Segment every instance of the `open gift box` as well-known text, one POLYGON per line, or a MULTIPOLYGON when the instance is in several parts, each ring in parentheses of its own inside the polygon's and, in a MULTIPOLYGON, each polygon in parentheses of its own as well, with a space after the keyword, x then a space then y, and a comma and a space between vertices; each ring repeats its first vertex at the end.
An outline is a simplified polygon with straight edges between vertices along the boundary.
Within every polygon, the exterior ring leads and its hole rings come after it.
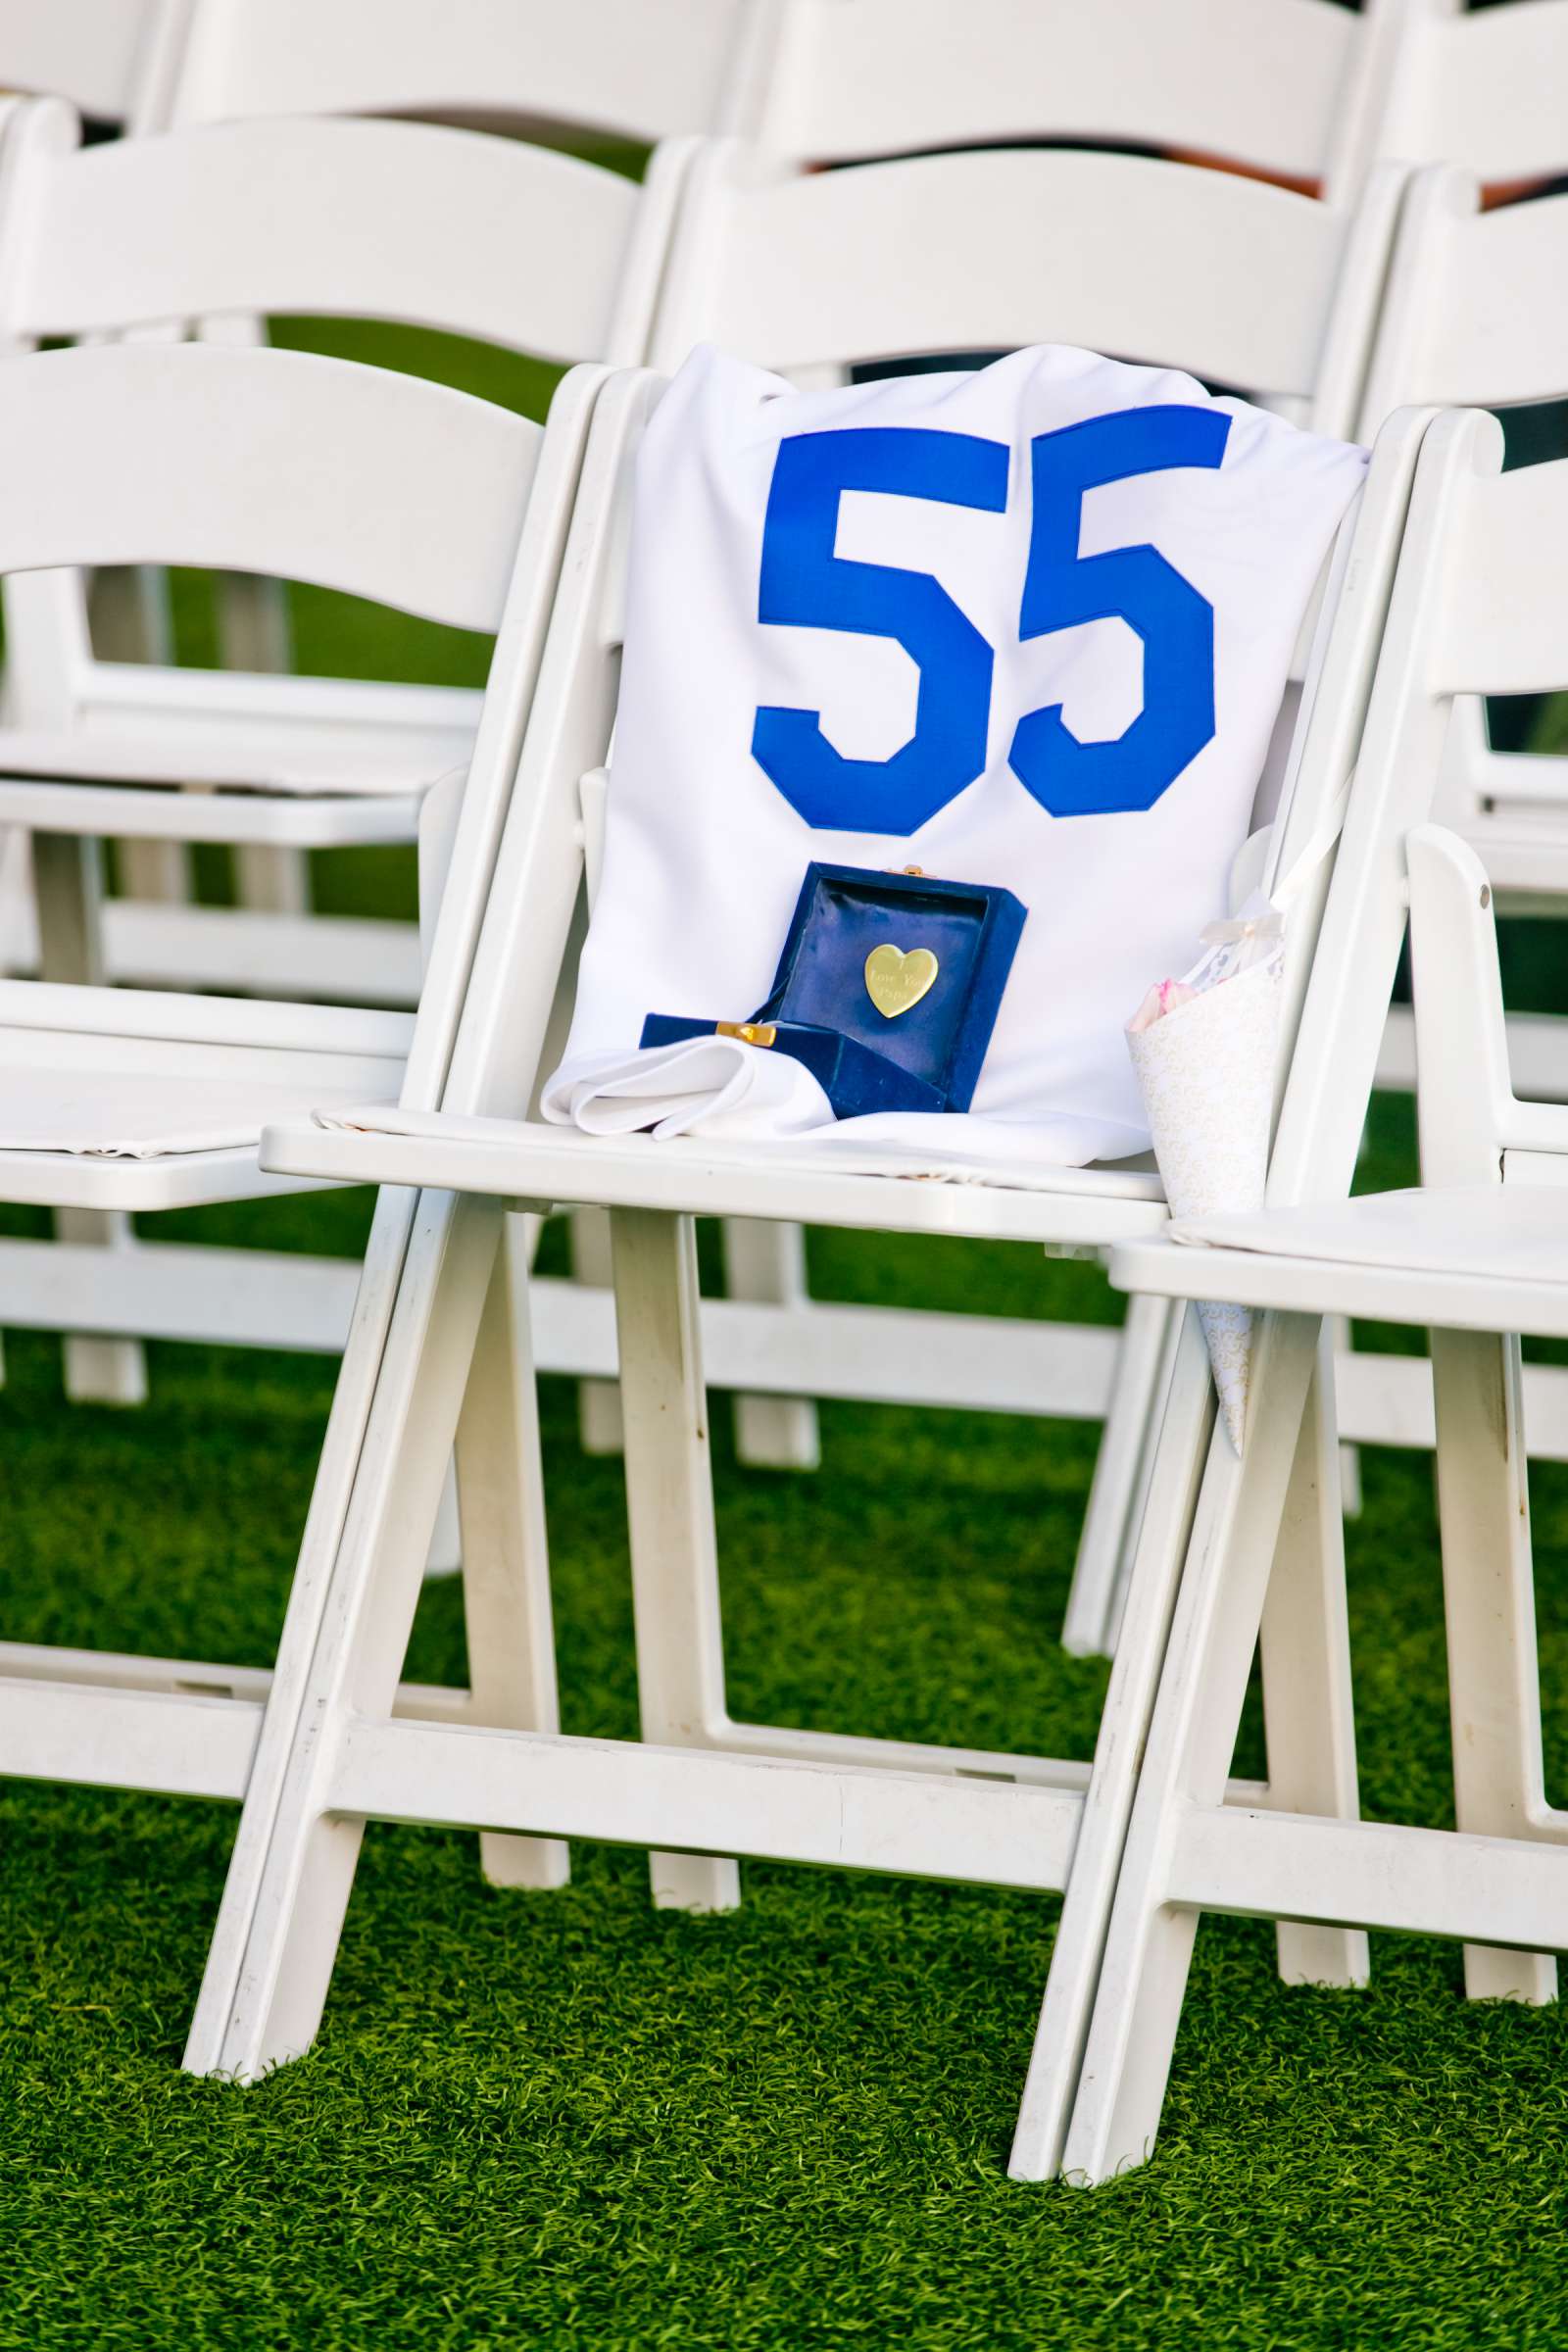
POLYGON ((1006 888, 927 877, 914 868, 895 874, 814 862, 808 867, 767 999, 742 1021, 649 1014, 639 1043, 648 1048, 717 1033, 791 1054, 812 1071, 839 1119, 879 1111, 965 1111, 972 1100, 1027 910, 1006 888))

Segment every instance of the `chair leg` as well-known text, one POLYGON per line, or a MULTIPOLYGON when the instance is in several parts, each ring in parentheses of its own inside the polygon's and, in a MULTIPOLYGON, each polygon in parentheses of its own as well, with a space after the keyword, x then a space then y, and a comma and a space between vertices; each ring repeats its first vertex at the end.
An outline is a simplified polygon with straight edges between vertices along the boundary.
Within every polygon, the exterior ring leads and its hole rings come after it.
POLYGON ((1253 1399, 1245 1454, 1239 1461, 1221 1432, 1210 1446, 1124 1848, 1062 2165, 1066 2178, 1087 2185, 1146 2160, 1154 2143, 1191 1959, 1198 1914, 1166 1898, 1182 1821, 1191 1808, 1221 1805, 1299 1441, 1316 1447, 1317 1431, 1302 1426, 1317 1352, 1320 1318, 1270 1314, 1262 1318, 1253 1348, 1253 1399))
MULTIPOLYGON (((1358 1520, 1362 1509, 1362 1488, 1360 1450, 1353 1443, 1342 1441, 1340 1451, 1340 1494, 1343 1516, 1358 1520)), ((1353 1332, 1350 1318, 1335 1315, 1330 1321, 1335 1355, 1353 1353, 1353 1332)))
POLYGON ((1196 1500, 1214 1406, 1205 1343, 1194 1308, 1177 1317, 1171 1380, 1132 1569, 1121 1638, 1116 1649, 1009 2162, 1013 2179, 1036 2180, 1053 2178, 1058 2167, 1074 2106, 1121 1859, 1196 1500))
POLYGON ((245 908, 300 916, 311 911, 310 866, 307 854, 292 846, 272 844, 243 844, 234 851, 236 904, 245 908))
MULTIPOLYGON (((173 653, 167 574, 150 566, 114 567, 93 573, 88 586, 88 610, 93 650, 101 660, 136 663, 172 663, 173 653)), ((183 904, 192 897, 191 852, 183 842, 137 839, 119 844, 119 873, 124 894, 137 900, 183 904)))
MULTIPOLYGON (((799 1313, 809 1312, 804 1232, 799 1226, 780 1222, 731 1218, 723 1221, 722 1234, 726 1288, 730 1298, 777 1305, 799 1313)), ((816 1406, 809 1398, 741 1395, 735 1398, 736 1440, 738 1458, 750 1466, 813 1470, 820 1465, 820 1439, 816 1406)))
POLYGON ((426 1567, 427 1579, 441 1578, 458 1573, 463 1567, 463 1550, 456 1468, 455 1461, 444 1484, 436 1524, 432 1536, 426 1567))
MULTIPOLYGON (((584 1380, 578 1383, 579 1441, 586 1454, 604 1456, 621 1453, 623 1443, 622 1396, 616 1383, 603 1380, 584 1380)), ((612 1281, 610 1218, 604 1210, 579 1206, 569 1213, 570 1256, 574 1280, 593 1289, 611 1289, 612 1281)))
MULTIPOLYGON (((75 837, 38 834, 33 838, 32 851, 39 941, 39 973, 44 981, 101 984, 103 978, 100 927, 103 887, 102 847, 96 842, 75 837)), ((141 1404, 147 1397, 146 1354, 139 1342, 71 1335, 63 1341, 65 1391, 74 1401, 96 1401, 123 1405, 141 1404)), ((134 1246, 129 1220, 122 1212, 76 1209, 56 1210, 54 1224, 58 1240, 122 1249, 134 1246)))
MULTIPOLYGON (((457 1435, 457 1479, 463 1538, 464 1596, 474 1721, 485 1726, 554 1734, 559 1728, 541 1447, 527 1307, 527 1245, 517 1217, 508 1217, 486 1301, 457 1435)), ((569 1878, 569 1848, 561 1840, 480 1833, 481 1868, 490 1883, 513 1887, 556 1888, 569 1878)))
MULTIPOLYGON (((650 1744, 710 1745, 726 1725, 720 1604, 707 1401, 701 1358, 695 1226, 692 1218, 630 1208, 611 1214, 625 1433, 625 1459, 642 1736, 650 1744)), ((650 1862, 655 1906, 710 1911, 733 1909, 740 1900, 738 1865, 731 1859, 654 1852, 650 1862)))
MULTIPOLYGON (((259 575, 221 574, 216 584, 223 665, 236 671, 282 674, 294 667, 286 588, 282 582, 259 575)), ((286 914, 307 914, 311 909, 309 855, 297 848, 273 844, 247 844, 236 847, 233 857, 237 904, 243 907, 286 914)))
MULTIPOLYGON (((1282 1811, 1354 1821, 1359 1805, 1340 1484, 1341 1455, 1334 1413, 1332 1331, 1326 1331, 1302 1424, 1262 1619, 1260 1644, 1270 1808, 1282 1811)), ((1276 1931, 1279 1973, 1287 1984, 1360 1987, 1369 1980, 1369 1943, 1365 1931, 1282 1921, 1276 1931)))
MULTIPOLYGON (((1437 1426, 1437 1457, 1457 1829, 1464 1832, 1511 1838, 1540 1836, 1545 1810, 1526 1449, 1521 1401, 1522 1371, 1520 1342, 1492 1335, 1434 1330, 1431 1337, 1437 1426)), ((1500 1948, 1465 1946, 1464 1965, 1467 1995, 1541 2003, 1555 1997, 1558 1972, 1554 1958, 1500 1948)))
POLYGON ((184 2064, 192 2072, 249 2079, 308 2048, 319 2024, 363 1834, 364 1821, 331 1813, 332 1781, 354 1716, 386 1717, 398 1683, 500 1238, 502 1211, 492 1202, 422 1193, 410 1201, 383 1193, 330 1419, 272 1682, 184 2064))
POLYGON ((1135 1504, 1142 1484, 1140 1472, 1152 1443, 1152 1427, 1173 1316, 1171 1301, 1145 1295, 1129 1298, 1107 1411, 1097 1458, 1061 1636, 1063 1648, 1077 1656, 1112 1654, 1111 1629, 1123 1572, 1136 1545, 1135 1504))

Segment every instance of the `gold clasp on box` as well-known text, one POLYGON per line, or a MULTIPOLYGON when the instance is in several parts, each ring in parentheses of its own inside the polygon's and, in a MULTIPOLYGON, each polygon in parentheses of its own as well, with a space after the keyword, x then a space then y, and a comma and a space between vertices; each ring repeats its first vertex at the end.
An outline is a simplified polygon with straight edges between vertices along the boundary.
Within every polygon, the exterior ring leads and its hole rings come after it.
POLYGON ((776 1044, 777 1028, 772 1023, 733 1022, 720 1021, 715 1024, 715 1035, 732 1038, 761 1048, 771 1048, 776 1044))

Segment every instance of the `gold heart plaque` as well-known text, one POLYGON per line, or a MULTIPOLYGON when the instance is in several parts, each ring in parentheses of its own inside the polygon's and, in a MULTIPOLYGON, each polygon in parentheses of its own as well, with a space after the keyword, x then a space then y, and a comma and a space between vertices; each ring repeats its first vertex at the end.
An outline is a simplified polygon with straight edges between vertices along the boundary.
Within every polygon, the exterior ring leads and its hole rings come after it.
POLYGON ((875 947, 866 958, 864 969, 866 989, 877 1011, 890 1020, 912 1008, 927 995, 939 973, 938 957, 928 949, 920 948, 905 953, 891 943, 875 947))

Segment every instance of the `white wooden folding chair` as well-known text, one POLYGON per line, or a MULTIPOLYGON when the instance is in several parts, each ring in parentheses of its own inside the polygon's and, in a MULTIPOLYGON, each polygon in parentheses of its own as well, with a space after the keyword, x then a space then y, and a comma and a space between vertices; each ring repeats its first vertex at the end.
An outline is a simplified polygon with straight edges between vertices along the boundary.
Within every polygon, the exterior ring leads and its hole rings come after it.
MULTIPOLYGON (((774 0, 459 0, 439 13, 392 0, 0 0, 0 88, 62 95, 138 138, 208 122, 270 115, 379 114, 450 120, 544 136, 600 131, 652 142, 669 133, 737 127, 751 121, 771 59, 774 0)), ((330 924, 310 932, 296 920, 310 906, 305 849, 282 841, 234 844, 239 906, 284 920, 221 926, 182 910, 190 897, 187 844, 143 838, 123 842, 119 856, 128 894, 109 906, 104 944, 108 970, 145 985, 231 985, 240 941, 255 987, 303 986, 314 962, 327 995, 353 995, 362 986, 364 942, 330 924)), ((231 581, 220 593, 220 634, 228 665, 245 670, 288 667, 286 615, 276 584, 231 581)), ((99 582, 93 610, 99 650, 139 660, 168 658, 169 624, 157 582, 99 582)), ((412 1004, 416 992, 417 947, 412 926, 381 934, 386 1002, 412 1004)), ((199 326, 226 341, 263 339, 263 323, 230 307, 199 326)), ((452 697, 452 725, 471 728, 473 698, 452 697)), ((33 659, 37 633, 10 657, 13 668, 33 659)), ((57 667, 75 651, 63 637, 51 649, 57 667)))
MULTIPOLYGON (((1320 430, 1349 433, 1359 410, 1365 353, 1381 286, 1381 242, 1398 183, 1395 170, 1376 175, 1356 210, 1330 206, 1249 180, 1128 156, 997 151, 898 161, 801 178, 741 142, 709 143, 690 173, 652 340, 655 362, 670 368, 702 338, 790 371, 941 350, 964 354, 1049 338, 1164 363, 1295 403, 1320 430), (1075 221, 1074 237, 1040 240, 1029 224, 1051 216, 1075 221)), ((1146 1432, 1170 1338, 1170 1316, 1154 1304, 1136 1306, 1115 1354, 1100 1329, 1041 1325, 1011 1372, 999 1361, 995 1319, 945 1315, 929 1357, 939 1388, 932 1400, 1107 1420, 1063 1636, 1076 1650, 1107 1647, 1122 1562, 1147 1473, 1146 1432)), ((762 1237, 735 1288, 786 1301, 785 1333, 808 1344, 813 1322, 794 1228, 762 1237)), ((608 1280, 604 1246, 591 1227, 578 1262, 608 1280)), ((880 1361, 906 1396, 907 1350, 883 1348, 880 1361)), ((800 1349, 779 1351, 780 1384, 795 1371, 800 1349)))
POLYGON ((1555 1967, 1540 1953, 1568 1945, 1568 1818, 1544 1798, 1519 1343, 1498 1333, 1564 1333, 1568 1293, 1555 1192, 1568 1171, 1568 1111, 1515 1101, 1509 1079, 1489 881, 1471 849, 1424 819, 1439 786, 1455 697, 1552 688, 1568 677, 1568 462, 1500 476, 1501 431, 1490 416, 1450 412, 1427 434, 1336 874, 1275 1142, 1264 1216, 1213 1224, 1214 1247, 1118 1250, 1114 1279, 1169 1296, 1231 1298, 1259 1310, 1249 1428, 1241 1458, 1218 1436, 1207 1459, 1118 1886, 1064 2169, 1095 2181, 1146 2157, 1154 2140, 1199 1912, 1210 1909, 1396 1928, 1464 1938, 1471 1996, 1550 1998, 1555 1967), (1318 1412, 1304 1406, 1324 1310, 1431 1325, 1458 1830, 1324 1820, 1318 1806, 1250 1815, 1220 1806, 1251 1650, 1266 1600, 1274 1541, 1335 1467, 1318 1412), (1409 904, 1419 1025, 1423 1175, 1435 1192, 1346 1201, 1386 993, 1409 904))
MULTIPOLYGON (((306 2047, 317 2029, 366 1817, 460 1822, 652 1844, 657 1902, 722 1909, 738 1899, 733 1853, 1068 1889, 1052 1977, 1058 2010, 1057 2071, 1036 2107, 1064 2123, 1152 1684, 1162 1649, 1186 1489, 1199 1473, 1202 1412, 1190 1437, 1185 1482, 1168 1448, 1149 1518, 1166 1530, 1164 1569, 1150 1548, 1114 1665, 1098 1766, 738 1723, 727 1708, 692 1240, 695 1214, 738 1214, 1098 1246, 1163 1220, 1155 1181, 1135 1171, 1064 1169, 1051 1190, 928 1186, 830 1168, 783 1149, 583 1139, 526 1116, 556 987, 613 722, 623 518, 632 464, 657 381, 628 376, 602 395, 515 795, 440 1111, 368 1109, 270 1129, 263 1149, 270 1166, 417 1187, 416 1230, 370 1398, 350 1349, 328 1445, 361 1462, 328 1574, 317 1554, 302 1571, 185 2063, 246 2077, 306 2047), (588 1201, 612 1211, 642 1725, 647 1744, 405 1728, 389 1717, 444 1455, 464 1388, 504 1206, 588 1201)), ((1320 826, 1352 764, 1422 416, 1388 436, 1328 597, 1337 618, 1320 657, 1283 855, 1320 826)), ((1314 1720, 1310 1753, 1284 1736, 1269 1758, 1276 1800, 1308 1786, 1354 1810, 1353 1756, 1319 1728, 1338 1691, 1343 1614, 1337 1521, 1296 1546, 1283 1581, 1300 1633, 1292 1696, 1314 1720)), ((1286 1955, 1294 1974, 1360 1976, 1363 1942, 1307 1932, 1286 1955)))
MULTIPOLYGON (((0 983, 0 1194, 10 1200, 122 1214, 302 1189, 259 1172, 255 1140, 279 1103, 403 1087, 433 1102, 456 1024, 541 652, 592 410, 605 371, 580 368, 564 379, 545 429, 439 386, 300 354, 114 345, 15 360, 0 368, 0 570, 133 562, 240 567, 342 590, 497 639, 456 830, 444 819, 431 854, 448 868, 419 1014, 21 982, 0 983)), ((269 1677, 211 1663, 0 1645, 0 1772, 236 1797, 243 1791, 269 1677)), ((512 1602, 537 1498, 515 1460, 487 1442, 495 1429, 515 1440, 533 1411, 531 1375, 519 1379, 508 1337, 512 1285, 524 1279, 508 1254, 497 1289, 459 1478, 474 1691, 404 1694, 408 1707, 553 1725, 548 1619, 520 1617, 512 1602)), ((374 1224, 349 1335, 354 1379, 371 1378, 410 1226, 406 1201, 388 1197, 374 1224)), ((515 1842, 489 1849, 492 1875, 528 1884, 556 1883, 564 1857, 515 1842)), ((306 1548, 335 1541, 330 1483, 353 1466, 326 1462, 306 1548)), ((149 1265, 149 1289, 169 1279, 169 1251, 149 1265)), ((276 1269, 257 1260, 249 1305, 276 1269)))
MULTIPOLYGON (((49 100, 14 103, 0 119, 0 335, 14 352, 47 336, 113 334, 170 318, 270 307, 416 320, 555 359, 633 360, 645 347, 684 151, 666 147, 644 183, 520 143, 398 122, 265 121, 80 149, 72 111, 49 100), (496 224, 551 218, 552 238, 497 236, 496 224)), ((88 640, 83 574, 61 570, 7 582, 7 722, 0 730, 0 821, 32 836, 43 976, 91 982, 104 971, 97 936, 101 838, 315 845, 414 840, 424 792, 467 759, 481 697, 437 690, 103 661, 88 640)), ((237 1301, 254 1294, 256 1269, 230 1251, 170 1252, 139 1266, 123 1223, 62 1208, 68 1261, 42 1243, 5 1243, 0 1310, 7 1320, 64 1330, 85 1290, 97 1337, 67 1342, 69 1391, 129 1402, 145 1392, 139 1336, 151 1330, 196 1339, 245 1339, 237 1301)), ((207 982, 341 998, 350 970, 376 1003, 417 998, 418 980, 390 929, 266 917, 259 958, 246 909, 157 908, 202 941, 207 982)), ((340 1348, 353 1296, 342 1267, 308 1257, 272 1271, 261 1330, 269 1345, 340 1348)))
MULTIPOLYGON (((1568 269, 1568 198, 1560 195, 1483 212, 1476 177, 1448 166, 1430 166, 1412 175, 1404 197, 1355 433, 1364 441, 1400 405, 1475 403, 1499 408, 1568 397, 1568 334, 1560 293, 1568 269)), ((1568 901, 1568 759, 1494 752, 1487 742, 1483 703, 1461 698, 1449 728, 1438 813, 1477 848, 1505 911, 1559 914, 1568 901)), ((1337 1360, 1341 1433, 1359 1442, 1430 1448, 1434 1441, 1431 1374, 1424 1359, 1351 1350, 1343 1332, 1337 1360)), ((1100 1649, 1110 1642, 1130 1561, 1124 1544, 1109 1577, 1101 1550, 1088 1548, 1069 1607, 1068 1631, 1077 1645, 1100 1649)), ((1559 1015, 1512 1017, 1509 1050, 1528 1093, 1557 1100, 1568 1094, 1568 1034, 1559 1015)), ((1531 1449, 1540 1459, 1568 1459, 1568 1374, 1553 1366, 1529 1369, 1531 1449)), ((1380 1084, 1409 1087, 1415 1075, 1414 1030, 1408 1007, 1393 1006, 1379 1061, 1380 1084)), ((1559 85, 1568 74, 1568 10, 1549 0, 1532 36, 1538 64, 1557 55, 1559 85)), ((1462 24, 1539 12, 1505 7, 1462 24)), ((1126 1415, 1115 1426, 1124 1441, 1133 1423, 1126 1415)))
MULTIPOLYGON (((1362 407, 1358 437, 1368 440, 1393 409, 1413 402, 1504 408, 1568 397, 1568 337, 1560 291, 1568 271, 1568 197, 1554 196, 1483 213, 1476 178, 1449 166, 1431 166, 1415 174, 1406 190, 1362 407)), ((1483 702, 1471 696, 1457 703, 1446 738, 1446 764, 1436 812, 1476 847, 1504 911, 1560 915, 1568 902, 1568 758, 1496 752, 1488 743, 1483 702)), ((1430 1368, 1421 1358, 1350 1351, 1342 1340, 1338 1379, 1342 1426, 1362 1437, 1430 1447, 1434 1433, 1430 1368)), ((1509 1052, 1525 1092, 1547 1100, 1568 1097, 1568 1028, 1559 1015, 1511 1016, 1509 1052)), ((1568 1377, 1559 1367, 1532 1366, 1528 1374, 1531 1450, 1541 1459, 1568 1459, 1568 1377)), ((1531 38, 1542 71, 1555 52, 1557 86, 1568 86, 1568 10, 1552 5, 1540 12, 1508 8, 1457 23, 1483 24, 1493 15, 1540 17, 1531 38)), ((1417 1069, 1411 1009, 1393 1006, 1379 1061, 1379 1083, 1409 1087, 1417 1069)), ((1462 41, 1439 55, 1459 55, 1462 41)))
MULTIPOLYGON (((882 0, 464 0, 437 16, 408 0, 164 0, 162 66, 145 82, 133 127, 144 130, 270 112, 450 114, 495 126, 595 127, 645 138, 681 128, 750 131, 780 156, 842 161, 918 148, 962 146, 1013 135, 1175 140, 1287 172, 1320 176, 1368 117, 1406 0, 1379 0, 1373 25, 1323 0, 1230 0, 1220 22, 1206 0, 1114 0, 1089 37, 1081 10, 1030 0, 984 0, 961 33, 946 6, 890 9, 882 0)), ((803 1239, 797 1230, 725 1227, 727 1286, 733 1302, 787 1310, 767 1353, 780 1371, 818 1336, 789 1312, 807 1301, 803 1239)), ((107 907, 107 966, 117 973, 187 985, 207 978, 202 935, 219 926, 132 899, 107 907)), ((1103 1468, 1087 1548, 1090 1563, 1113 1542, 1127 1515, 1118 1466, 1136 1458, 1124 1436, 1153 1373, 1155 1316, 1140 1310, 1116 1379, 1123 1405, 1103 1468)), ((809 1467, 818 1456, 814 1409, 803 1397, 742 1393, 737 1401, 738 1445, 747 1461, 809 1467)), ((241 900, 258 908, 304 909, 303 853, 265 847, 242 851, 241 900)), ((223 600, 236 643, 283 643, 264 583, 229 583, 223 600)), ((1073 1342, 1059 1386, 1071 1396, 1103 1395, 1106 1341, 1098 1331, 1073 1342)), ((620 1443, 614 1390, 591 1383, 582 1391, 583 1441, 598 1451, 620 1443)), ((603 1220, 573 1219, 575 1268, 603 1296, 610 1269, 603 1220)), ((244 933, 254 948, 272 938, 297 971, 299 923, 272 928, 265 918, 244 933)), ((310 934, 331 973, 354 969, 330 925, 310 934)), ((137 893, 179 897, 176 874, 137 869, 137 893)), ((990 1372, 990 1350, 961 1383, 970 1393, 990 1372)), ((1078 1587, 1103 1590, 1108 1571, 1078 1587)))

